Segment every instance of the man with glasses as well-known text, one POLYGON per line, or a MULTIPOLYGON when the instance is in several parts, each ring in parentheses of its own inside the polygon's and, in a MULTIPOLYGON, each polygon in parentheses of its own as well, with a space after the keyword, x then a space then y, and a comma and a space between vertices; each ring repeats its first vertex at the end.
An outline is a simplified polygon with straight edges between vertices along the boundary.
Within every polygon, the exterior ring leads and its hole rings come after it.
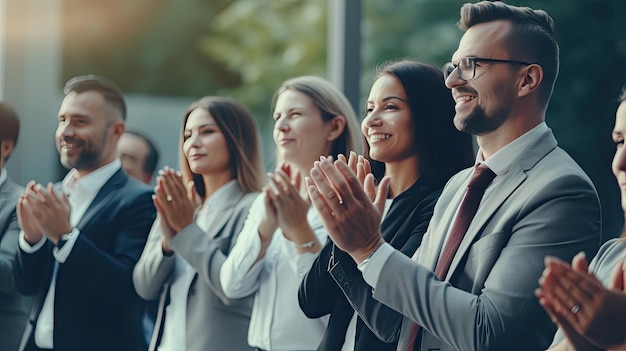
POLYGON ((422 243, 411 260, 383 241, 380 235, 380 219, 388 187, 388 180, 381 181, 373 204, 362 187, 373 197, 373 179, 368 175, 362 185, 345 163, 322 160, 312 168, 308 191, 333 241, 357 262, 366 282, 373 288, 373 298, 362 292, 351 291, 347 293, 354 307, 377 335, 386 340, 399 339, 398 350, 546 350, 556 329, 534 295, 546 255, 552 255, 569 262, 577 252, 584 251, 590 258, 598 248, 601 228, 600 204, 593 184, 579 166, 559 147, 551 131, 543 120, 558 72, 559 54, 552 20, 545 11, 485 1, 474 4, 465 4, 461 9, 460 28, 465 31, 451 62, 444 67, 444 76, 456 102, 454 122, 458 129, 476 136, 479 147, 475 167, 460 172, 451 179, 443 190, 422 243), (405 315, 403 319, 376 300, 405 315))

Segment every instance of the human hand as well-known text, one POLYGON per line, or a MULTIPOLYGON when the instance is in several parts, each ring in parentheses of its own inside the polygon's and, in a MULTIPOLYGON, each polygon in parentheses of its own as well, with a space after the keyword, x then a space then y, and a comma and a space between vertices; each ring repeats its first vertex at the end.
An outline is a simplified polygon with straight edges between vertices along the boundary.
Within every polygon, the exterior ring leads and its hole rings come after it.
POLYGON ((269 174, 269 186, 270 190, 268 194, 273 205, 276 210, 276 216, 278 225, 282 230, 284 236, 288 239, 296 244, 302 244, 317 240, 315 235, 311 229, 307 219, 307 213, 310 206, 308 199, 304 199, 299 193, 299 189, 300 175, 294 175, 290 176, 287 172, 289 168, 283 167, 272 174, 269 174))
POLYGON ((367 189, 365 185, 365 177, 371 173, 371 166, 369 161, 365 157, 358 155, 354 151, 350 151, 349 159, 348 157, 347 161, 343 154, 338 155, 338 159, 343 162, 347 163, 350 169, 356 176, 360 183, 364 188, 368 197, 371 201, 374 201, 376 193, 374 188, 367 189))
POLYGON ((176 233, 185 227, 194 222, 195 211, 199 205, 198 196, 192 182, 186 186, 183 181, 182 175, 169 167, 166 167, 159 172, 155 189, 155 205, 160 215, 172 230, 176 233))
POLYGON ((383 177, 376 193, 372 174, 365 175, 363 187, 356 176, 345 162, 339 161, 332 162, 332 157, 327 158, 322 157, 320 161, 316 161, 310 173, 311 178, 307 178, 308 193, 319 214, 322 221, 333 242, 341 249, 349 253, 356 262, 360 263, 385 241, 381 237, 380 225, 389 185, 389 177, 383 177), (375 192, 376 196, 373 202, 368 198, 367 191, 375 192))
MULTIPOLYGON (((57 193, 53 188, 52 183, 48 183, 47 187, 44 187, 40 184, 36 184, 27 188, 25 198, 25 205, 31 210, 32 218, 43 234, 51 240, 55 245, 59 241, 62 235, 70 233, 72 230, 70 223, 70 213, 71 209, 66 194, 61 192, 57 193)), ((29 238, 25 238, 30 242, 29 238)))
MULTIPOLYGON (((546 257, 546 268, 540 280, 541 289, 538 293, 541 303, 554 320, 564 331, 573 345, 586 341, 590 344, 605 349, 611 348, 623 344, 626 340, 626 333, 623 328, 626 323, 626 294, 605 288, 599 280, 591 273, 587 273, 587 263, 583 254, 579 254, 572 260, 572 266, 553 257, 546 257)), ((576 349, 585 349, 580 346, 576 349)))
POLYGON ((35 186, 35 182, 31 180, 27 185, 24 193, 20 196, 16 205, 17 218, 19 227, 24 231, 24 237, 29 244, 34 244, 40 241, 43 236, 43 231, 36 220, 36 218, 33 214, 27 199, 28 197, 27 191, 35 186))

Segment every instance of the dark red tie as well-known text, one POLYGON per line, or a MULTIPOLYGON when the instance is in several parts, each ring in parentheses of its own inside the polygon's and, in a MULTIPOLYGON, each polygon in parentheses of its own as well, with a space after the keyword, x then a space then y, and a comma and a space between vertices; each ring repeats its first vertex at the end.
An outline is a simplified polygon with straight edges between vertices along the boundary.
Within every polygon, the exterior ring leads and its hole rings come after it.
MULTIPOLYGON (((454 256, 478 209, 481 200, 485 191, 488 186, 496 176, 486 165, 479 165, 475 167, 474 173, 469 183, 464 197, 458 210, 457 215, 450 231, 450 234, 440 255, 439 260, 435 269, 435 274, 443 281, 450 267, 452 259, 454 256)), ((409 337, 409 341, 407 351, 413 351, 415 340, 419 330, 419 324, 413 323, 409 337)))

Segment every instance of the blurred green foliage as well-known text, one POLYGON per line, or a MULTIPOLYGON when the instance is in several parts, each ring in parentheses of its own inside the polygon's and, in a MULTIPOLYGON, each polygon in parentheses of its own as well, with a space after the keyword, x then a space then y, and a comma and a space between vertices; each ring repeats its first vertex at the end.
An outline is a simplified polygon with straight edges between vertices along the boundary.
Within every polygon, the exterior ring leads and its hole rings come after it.
MULTIPOLYGON (((85 73, 101 74, 119 83, 125 91, 138 94, 198 97, 211 94, 231 96, 245 103, 266 129, 270 126, 269 105, 274 91, 285 78, 306 74, 325 76, 327 27, 326 0, 64 0, 64 78, 85 73)), ((548 124, 554 131, 561 146, 577 160, 592 178, 601 196, 604 216, 604 239, 615 236, 623 221, 617 188, 610 171, 610 164, 614 149, 610 137, 618 93, 626 81, 625 65, 626 59, 626 0, 527 0, 508 3, 547 10, 555 20, 561 51, 561 70, 547 117, 548 124)), ((410 57, 438 66, 449 60, 462 34, 456 27, 460 5, 468 1, 446 0, 363 0, 361 96, 366 96, 376 66, 387 60, 410 57)))

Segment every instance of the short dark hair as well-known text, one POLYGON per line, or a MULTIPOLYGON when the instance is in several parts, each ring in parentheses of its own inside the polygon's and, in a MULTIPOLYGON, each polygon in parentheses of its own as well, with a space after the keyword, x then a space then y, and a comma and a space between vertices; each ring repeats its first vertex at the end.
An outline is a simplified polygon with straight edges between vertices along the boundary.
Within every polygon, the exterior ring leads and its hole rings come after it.
MULTIPOLYGON (((411 114, 413 128, 410 132, 416 144, 421 174, 434 183, 443 186, 451 176, 459 171, 472 165, 474 157, 471 135, 457 130, 453 121, 455 113, 454 107, 455 103, 449 90, 445 85, 442 71, 434 66, 408 59, 395 62, 390 62, 378 69, 374 81, 383 75, 392 75, 400 81, 406 94, 411 114)), ((384 163, 373 161, 374 176, 378 179, 384 175, 384 163)))
POLYGON ((507 48, 513 59, 536 63, 540 65, 544 72, 544 77, 541 83, 539 93, 546 106, 549 102, 559 71, 559 46, 555 36, 555 28, 553 19, 543 10, 535 10, 528 7, 520 7, 509 5, 499 1, 483 1, 476 3, 467 3, 461 6, 459 28, 464 31, 477 24, 499 20, 505 20, 511 22, 512 26, 507 48))
POLYGON ((66 83, 63 90, 66 95, 72 92, 81 93, 87 91, 96 91, 102 94, 109 105, 115 109, 120 113, 122 119, 126 121, 126 105, 122 90, 113 82, 105 78, 94 75, 84 75, 72 78, 66 83))
POLYGON ((3 102, 0 102, 0 140, 8 139, 13 141, 14 147, 17 143, 19 135, 20 124, 18 116, 14 109, 9 105, 3 102))
POLYGON ((136 136, 144 141, 148 147, 148 153, 145 160, 143 167, 143 171, 148 174, 154 174, 156 170, 159 157, 159 152, 156 146, 152 140, 142 133, 135 131, 129 130, 125 130, 124 134, 125 133, 136 136))

